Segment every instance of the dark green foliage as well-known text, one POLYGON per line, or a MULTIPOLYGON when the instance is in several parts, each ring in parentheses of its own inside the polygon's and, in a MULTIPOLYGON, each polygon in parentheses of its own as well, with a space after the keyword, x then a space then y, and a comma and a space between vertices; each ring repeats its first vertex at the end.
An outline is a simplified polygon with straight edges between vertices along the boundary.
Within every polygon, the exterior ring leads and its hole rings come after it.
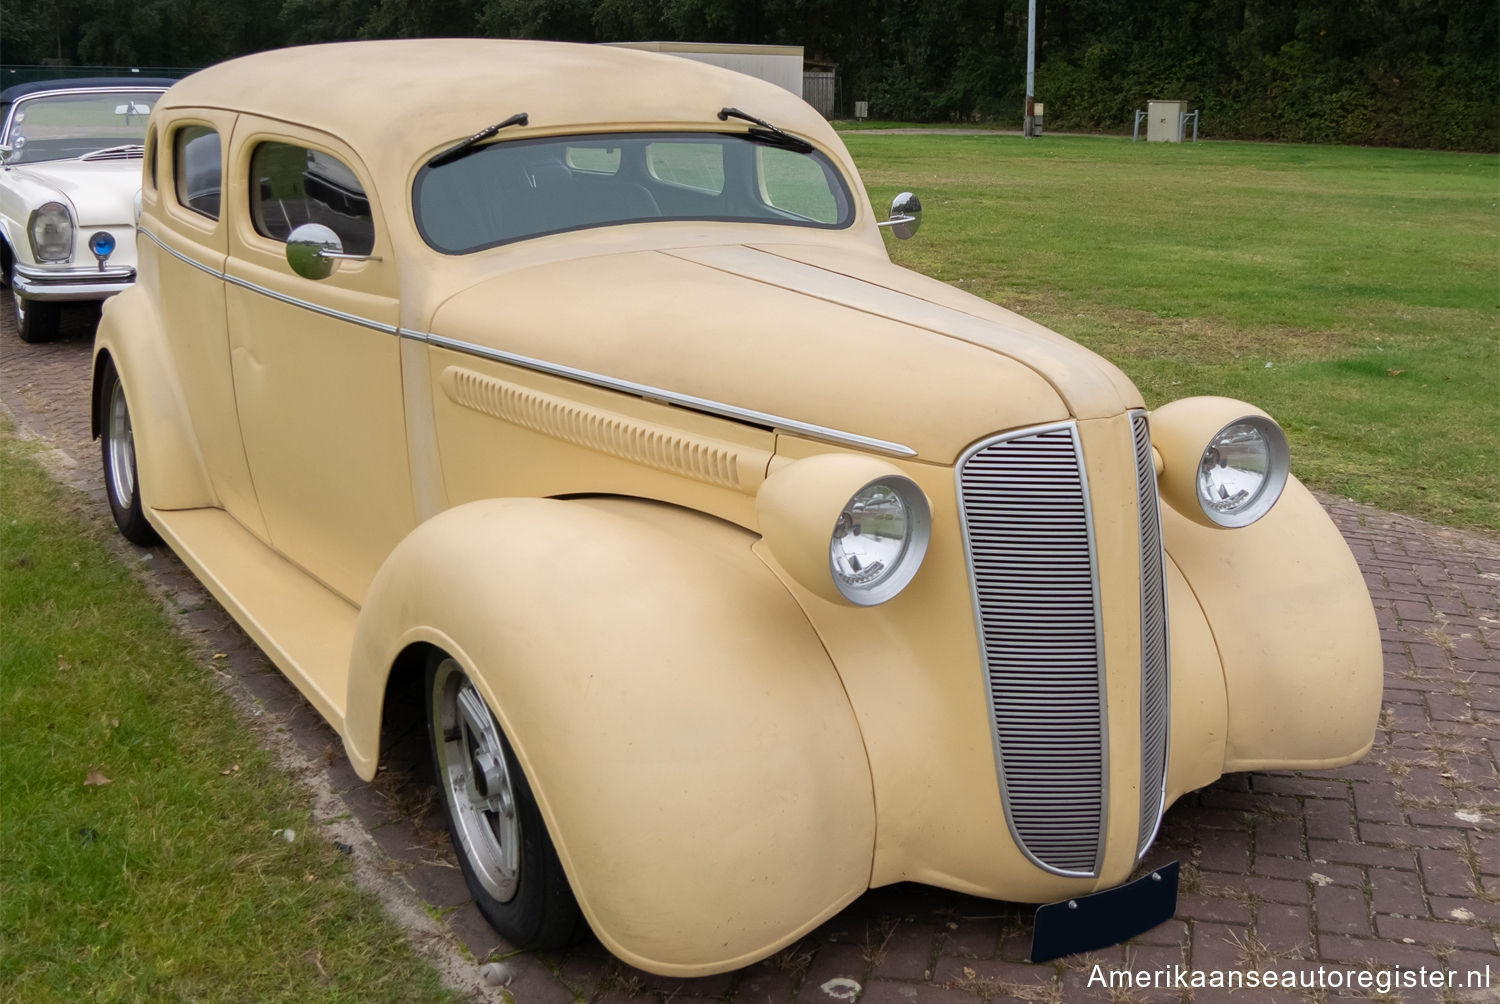
MULTIPOLYGON (((1037 0, 1037 97, 1045 103, 1047 128, 1128 132, 1134 111, 1153 98, 1180 99, 1201 110, 1205 136, 1495 151, 1500 135, 1500 5, 1466 0, 1185 0, 1037 0)), ((803 45, 809 59, 837 63, 840 113, 865 99, 876 118, 960 122, 982 119, 1018 124, 1024 99, 1027 0, 30 0, 0 0, 0 61, 10 64, 61 58, 64 62, 198 66, 245 52, 289 44, 359 38, 481 35, 578 41, 672 40, 803 45)))

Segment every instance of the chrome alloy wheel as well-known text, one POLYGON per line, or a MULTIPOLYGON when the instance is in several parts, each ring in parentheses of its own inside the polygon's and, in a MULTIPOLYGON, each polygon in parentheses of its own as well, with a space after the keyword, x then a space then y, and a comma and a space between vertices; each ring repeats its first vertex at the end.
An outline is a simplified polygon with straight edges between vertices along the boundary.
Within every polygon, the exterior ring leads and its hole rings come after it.
POLYGON ((109 489, 118 505, 128 509, 134 497, 136 478, 136 470, 133 429, 122 383, 115 381, 110 393, 107 412, 109 461, 109 489))
POLYGON ((433 730, 439 785, 449 805, 450 815, 464 853, 482 887, 499 902, 507 902, 515 896, 519 879, 521 831, 507 758, 498 725, 480 694, 455 661, 445 658, 436 670, 433 680, 433 730))

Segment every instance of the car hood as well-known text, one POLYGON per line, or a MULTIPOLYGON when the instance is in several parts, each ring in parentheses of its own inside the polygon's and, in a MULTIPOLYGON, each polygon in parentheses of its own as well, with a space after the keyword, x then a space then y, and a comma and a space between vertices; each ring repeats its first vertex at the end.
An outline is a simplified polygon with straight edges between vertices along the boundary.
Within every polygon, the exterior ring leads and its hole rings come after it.
POLYGON ((619 380, 904 446, 928 461, 951 463, 969 444, 993 432, 1066 419, 1107 417, 1142 405, 1138 391, 1120 371, 1092 352, 1016 314, 870 255, 804 245, 755 247, 736 245, 631 252, 546 263, 488 279, 447 300, 430 323, 433 334, 619 380))
POLYGON ((97 226, 131 225, 134 214, 134 196, 141 186, 141 159, 86 162, 78 160, 47 161, 16 166, 10 169, 12 173, 48 187, 64 196, 72 205, 77 225, 81 227, 97 226))

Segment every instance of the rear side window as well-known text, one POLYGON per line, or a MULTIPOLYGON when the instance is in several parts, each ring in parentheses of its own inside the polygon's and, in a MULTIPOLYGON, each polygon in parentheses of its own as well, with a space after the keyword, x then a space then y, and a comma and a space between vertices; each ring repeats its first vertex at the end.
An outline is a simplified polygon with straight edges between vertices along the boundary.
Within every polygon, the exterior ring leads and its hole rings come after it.
POLYGON ((222 188, 222 160, 219 134, 210 127, 193 125, 180 128, 173 136, 174 175, 177 199, 182 206, 216 221, 220 214, 220 199, 222 188))
POLYGON ((157 130, 153 127, 148 132, 145 143, 144 156, 147 171, 148 187, 153 193, 157 187, 157 130))
POLYGON ((312 222, 331 228, 340 239, 345 254, 369 255, 374 246, 374 224, 367 195, 354 172, 339 159, 327 153, 281 142, 263 142, 256 146, 251 155, 251 215, 256 231, 265 237, 284 242, 295 227, 312 222))

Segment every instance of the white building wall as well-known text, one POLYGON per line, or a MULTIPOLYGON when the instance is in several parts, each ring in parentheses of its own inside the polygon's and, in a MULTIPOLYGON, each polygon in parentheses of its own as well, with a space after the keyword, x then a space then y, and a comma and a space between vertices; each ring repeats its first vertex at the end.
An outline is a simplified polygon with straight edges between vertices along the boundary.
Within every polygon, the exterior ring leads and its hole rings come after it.
POLYGON ((706 43, 656 42, 632 42, 628 43, 609 43, 625 47, 671 54, 746 74, 781 86, 799 97, 803 97, 803 46, 741 45, 706 43))

